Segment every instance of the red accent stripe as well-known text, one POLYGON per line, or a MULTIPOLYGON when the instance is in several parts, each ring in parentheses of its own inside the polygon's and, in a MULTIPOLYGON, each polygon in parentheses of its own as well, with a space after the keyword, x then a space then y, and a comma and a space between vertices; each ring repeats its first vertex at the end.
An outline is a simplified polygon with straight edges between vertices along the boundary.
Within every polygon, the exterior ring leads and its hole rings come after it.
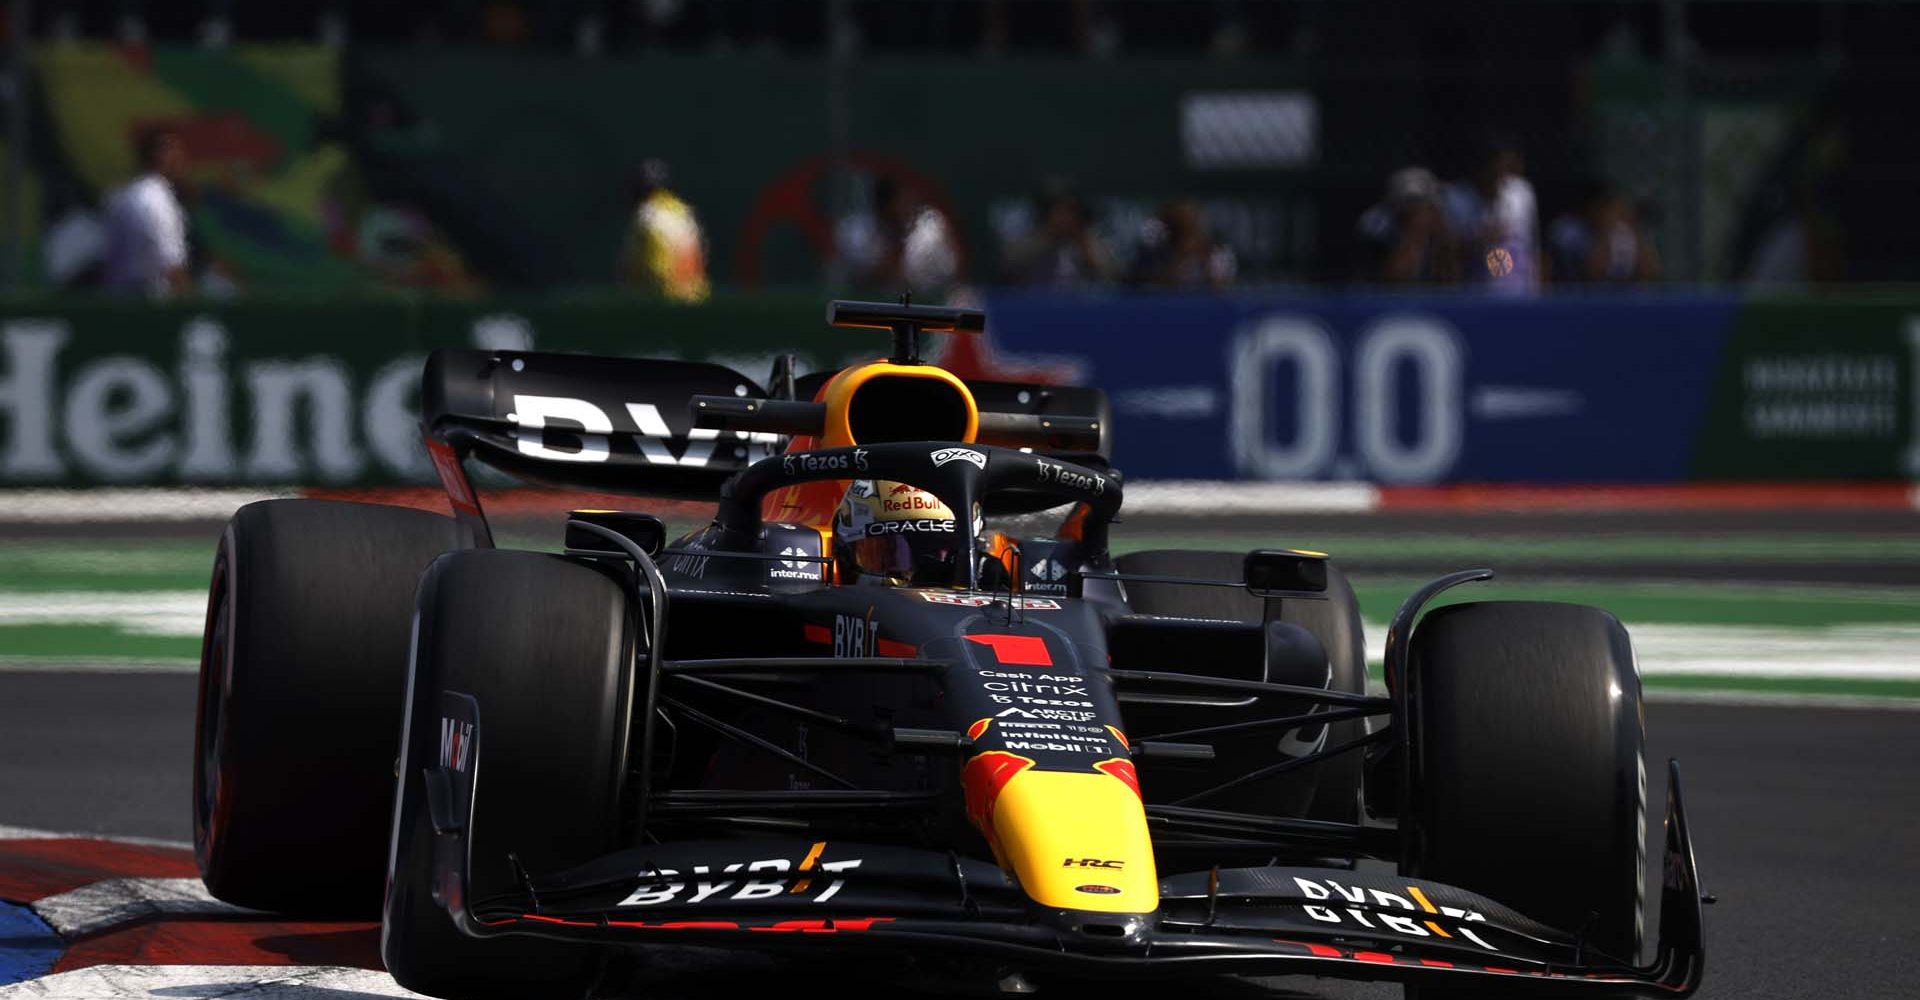
POLYGON ((1136 796, 1142 796, 1136 768, 1129 759, 1111 758, 1092 764, 1093 768, 1116 778, 1127 784, 1136 796))
POLYGON ((1519 974, 1517 970, 1509 968, 1488 966, 1484 966, 1484 971, 1494 973, 1515 975, 1519 974))
POLYGON ((877 640, 876 647, 878 655, 885 657, 911 658, 917 656, 917 647, 911 644, 883 638, 877 640))
POLYGON ((757 932, 800 933, 827 933, 868 931, 877 923, 891 922, 896 918, 882 917, 854 918, 833 918, 829 920, 787 920, 764 926, 748 926, 732 921, 672 921, 656 923, 641 921, 608 921, 604 925, 591 921, 579 921, 534 914, 521 914, 519 920, 574 927, 591 928, 603 927, 642 930, 723 930, 757 932))
POLYGON ((191 852, 186 849, 135 845, 92 839, 49 839, 0 842, 0 897, 27 903, 75 889, 100 880, 119 877, 190 878, 199 874, 191 852))
POLYGON ((1043 639, 1037 636, 988 634, 965 636, 969 641, 992 648, 997 661, 1003 665, 1032 666, 1053 666, 1053 661, 1043 639))
POLYGON ((1353 959, 1363 962, 1385 964, 1393 964, 1395 960, 1391 954, 1375 952, 1360 951, 1354 953, 1353 959))
POLYGON ((1033 759, 1006 751, 992 750, 974 756, 964 765, 962 777, 963 792, 967 815, 997 851, 997 839, 993 829, 993 812, 998 796, 1007 784, 1020 772, 1036 765, 1033 759))
POLYGON ((1336 947, 1313 943, 1304 943, 1305 947, 1316 957, 1331 958, 1339 958, 1344 957, 1344 953, 1336 947))
POLYGON ((1440 968, 1454 968, 1453 963, 1439 960, 1425 959, 1420 959, 1420 964, 1424 966, 1440 968))
POLYGON ((832 645, 833 640, 831 630, 824 626, 806 623, 803 627, 803 637, 805 641, 822 644, 832 645))
POLYGON ((1914 502, 1909 484, 1897 482, 1850 483, 1823 482, 1815 483, 1702 483, 1667 485, 1588 484, 1580 485, 1475 484, 1381 487, 1380 510, 1553 510, 1576 511, 1625 510, 1911 510, 1914 502))
POLYGON ((160 921, 102 934, 74 944, 54 966, 54 973, 103 965, 340 965, 375 970, 384 969, 379 952, 379 925, 374 923, 224 921, 160 921))

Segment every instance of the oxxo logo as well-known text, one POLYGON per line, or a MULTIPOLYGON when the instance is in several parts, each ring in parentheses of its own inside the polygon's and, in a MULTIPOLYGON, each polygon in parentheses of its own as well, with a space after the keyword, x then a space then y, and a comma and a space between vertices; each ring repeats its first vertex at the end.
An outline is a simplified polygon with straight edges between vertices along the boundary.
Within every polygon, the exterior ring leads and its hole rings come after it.
POLYGON ((1091 868, 1118 870, 1124 869, 1126 861, 1088 858, 1068 858, 1063 861, 1062 867, 1091 868))
POLYGON ((987 460, 984 454, 973 450, 961 448, 946 448, 931 452, 931 460, 936 467, 942 467, 954 461, 965 461, 983 470, 987 460))
POLYGON ((1067 466, 1040 459, 1037 462, 1037 479, 1043 483, 1056 483, 1098 495, 1104 494, 1105 478, 1099 475, 1080 472, 1067 466))

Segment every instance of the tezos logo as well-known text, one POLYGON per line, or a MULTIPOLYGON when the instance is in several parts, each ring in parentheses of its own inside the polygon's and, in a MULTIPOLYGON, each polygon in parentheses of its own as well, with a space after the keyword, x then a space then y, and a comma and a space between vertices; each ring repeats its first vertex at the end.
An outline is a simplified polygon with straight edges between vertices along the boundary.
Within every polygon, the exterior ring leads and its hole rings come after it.
POLYGON ((867 449, 855 448, 849 453, 802 453, 783 456, 782 467, 785 474, 791 476, 801 473, 845 471, 866 471, 869 466, 867 449))
POLYGON ((1037 460, 1038 480, 1044 483, 1056 483, 1099 495, 1104 493, 1105 481, 1104 476, 1081 472, 1067 466, 1041 459, 1037 460))
POLYGON ((947 448, 937 450, 931 453, 932 462, 937 467, 942 467, 954 461, 965 461, 983 470, 987 460, 984 454, 973 450, 961 448, 947 448))

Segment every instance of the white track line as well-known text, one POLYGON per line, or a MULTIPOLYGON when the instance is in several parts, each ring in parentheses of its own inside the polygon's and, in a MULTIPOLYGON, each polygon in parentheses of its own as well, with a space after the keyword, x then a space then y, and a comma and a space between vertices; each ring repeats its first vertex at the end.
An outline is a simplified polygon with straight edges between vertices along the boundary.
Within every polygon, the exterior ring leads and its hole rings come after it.
POLYGON ((1920 698, 1883 697, 1834 694, 1753 691, 1724 691, 1663 688, 1655 686, 1645 690, 1644 699, 1651 703, 1722 705, 1736 707, 1838 709, 1854 710, 1920 711, 1920 698))
MULTIPOLYGON (((1901 623, 1798 627, 1654 623, 1628 626, 1643 676, 1656 678, 1662 675, 1703 675, 1735 678, 1871 680, 1920 680, 1920 625, 1901 623)), ((1386 625, 1367 621, 1364 625, 1370 663, 1383 662, 1386 625)))
POLYGON ((82 490, 58 489, 21 489, 0 491, 0 522, 56 524, 110 521, 161 521, 224 520, 245 504, 261 500, 300 495, 294 487, 248 489, 206 488, 138 488, 82 490))
POLYGON ((1126 487, 1125 514, 1204 515, 1284 513, 1364 513, 1380 508, 1380 489, 1368 483, 1242 482, 1164 480, 1131 482, 1126 487))
POLYGON ((7 1000, 125 1000, 136 998, 212 1000, 357 1000, 361 998, 413 998, 421 996, 401 988, 384 972, 342 967, 259 966, 101 966, 59 973, 0 988, 0 998, 7 1000))
POLYGON ((84 590, 80 591, 0 592, 0 626, 51 624, 108 624, 122 631, 145 635, 198 636, 204 629, 208 598, 205 590, 111 591, 84 590))
POLYGON ((0 674, 15 673, 95 673, 118 674, 196 674, 199 667, 199 660, 182 658, 85 657, 71 656, 36 657, 12 657, 0 655, 0 674))
POLYGON ((102 880, 64 893, 39 899, 30 908, 55 931, 69 940, 139 921, 164 916, 194 916, 241 917, 255 915, 254 911, 213 899, 199 878, 119 878, 102 880))
MULTIPOLYGON (((293 486, 253 488, 135 488, 82 490, 60 489, 25 489, 0 491, 0 522, 52 524, 152 520, 161 521, 224 520, 245 504, 260 500, 299 496, 301 491, 293 486)), ((1134 514, 1313 513, 1354 513, 1378 510, 1381 500, 1380 489, 1369 483, 1262 482, 1161 480, 1131 482, 1127 487, 1127 511, 1134 514)))
POLYGON ((13 840, 75 839, 105 841, 114 843, 167 848, 192 849, 191 842, 164 839, 137 837, 70 831, 54 831, 42 829, 0 825, 0 841, 13 840))

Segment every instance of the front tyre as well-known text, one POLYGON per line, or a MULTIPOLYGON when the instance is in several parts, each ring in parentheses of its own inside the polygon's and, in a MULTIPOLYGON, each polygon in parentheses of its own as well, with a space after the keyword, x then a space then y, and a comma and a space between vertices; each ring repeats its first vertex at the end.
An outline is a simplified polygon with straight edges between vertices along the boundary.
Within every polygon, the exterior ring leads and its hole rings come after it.
POLYGON ((478 704, 477 768, 483 768, 470 831, 474 899, 519 888, 508 854, 513 853, 531 874, 555 871, 609 852, 618 842, 631 699, 630 638, 635 633, 623 587, 601 568, 550 554, 474 549, 437 559, 422 580, 418 601, 419 629, 408 696, 381 949, 389 970, 406 989, 449 1000, 580 996, 599 972, 601 952, 593 946, 516 936, 479 940, 461 934, 433 894, 434 833, 428 813, 423 771, 439 763, 442 694, 470 695, 478 704))
POLYGON ((309 917, 370 917, 377 909, 384 868, 397 738, 394 722, 403 699, 416 585, 421 573, 438 554, 462 546, 464 534, 450 518, 413 509, 305 499, 256 502, 236 511, 219 543, 211 581, 199 683, 193 805, 194 853, 210 893, 233 904, 309 917))
MULTIPOLYGON (((1642 937, 1645 821, 1644 732, 1639 675, 1629 637, 1617 618, 1596 608, 1559 603, 1487 602, 1438 607, 1421 621, 1411 637, 1408 693, 1416 759, 1404 873, 1476 892, 1556 929, 1583 934, 1589 946, 1621 962, 1635 962, 1642 937)), ((1407 996, 1421 1000, 1454 1000, 1511 994, 1409 987, 1407 996)))

